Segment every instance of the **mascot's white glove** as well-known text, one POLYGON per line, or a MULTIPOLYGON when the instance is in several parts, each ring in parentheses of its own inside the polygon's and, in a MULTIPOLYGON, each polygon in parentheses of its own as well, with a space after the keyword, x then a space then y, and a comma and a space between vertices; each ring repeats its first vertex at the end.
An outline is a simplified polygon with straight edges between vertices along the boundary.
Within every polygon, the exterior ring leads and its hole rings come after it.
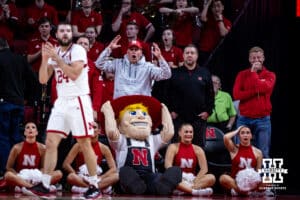
POLYGON ((247 192, 252 190, 256 188, 261 181, 261 178, 259 173, 252 168, 247 168, 238 172, 236 176, 236 181, 238 188, 242 191, 243 191, 247 192))

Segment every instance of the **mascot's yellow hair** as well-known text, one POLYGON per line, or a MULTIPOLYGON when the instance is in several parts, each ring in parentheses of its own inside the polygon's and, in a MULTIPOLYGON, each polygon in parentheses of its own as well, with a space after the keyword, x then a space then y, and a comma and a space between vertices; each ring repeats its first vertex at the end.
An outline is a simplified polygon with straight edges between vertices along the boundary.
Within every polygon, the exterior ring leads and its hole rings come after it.
POLYGON ((119 115, 119 119, 120 119, 124 116, 125 112, 130 111, 134 111, 140 109, 138 110, 142 110, 142 111, 147 113, 148 115, 148 108, 146 107, 141 103, 137 103, 135 104, 131 104, 127 106, 122 110, 120 111, 119 115))

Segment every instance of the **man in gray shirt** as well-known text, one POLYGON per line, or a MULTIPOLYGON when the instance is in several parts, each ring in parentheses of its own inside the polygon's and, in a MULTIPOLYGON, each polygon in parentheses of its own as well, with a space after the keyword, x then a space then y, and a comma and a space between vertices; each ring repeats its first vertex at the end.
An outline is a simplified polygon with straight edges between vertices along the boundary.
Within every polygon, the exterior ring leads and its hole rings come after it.
POLYGON ((153 43, 152 53, 158 61, 158 66, 150 62, 145 61, 145 58, 142 53, 142 44, 138 41, 132 41, 129 43, 127 52, 122 59, 111 59, 110 56, 112 50, 121 47, 118 43, 122 36, 117 35, 100 55, 95 63, 97 68, 103 71, 107 72, 111 72, 115 74, 114 93, 113 98, 115 99, 122 96, 129 95, 137 95, 135 94, 151 96, 152 84, 153 81, 158 81, 168 79, 171 77, 171 72, 170 68, 168 64, 163 57, 159 48, 157 44, 153 43))

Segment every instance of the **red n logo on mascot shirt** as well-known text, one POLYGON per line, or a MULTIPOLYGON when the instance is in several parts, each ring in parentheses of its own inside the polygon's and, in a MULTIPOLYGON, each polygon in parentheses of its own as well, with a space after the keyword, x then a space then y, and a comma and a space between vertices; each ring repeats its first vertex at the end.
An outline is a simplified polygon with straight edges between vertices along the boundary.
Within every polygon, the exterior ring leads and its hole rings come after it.
POLYGON ((142 165, 147 166, 149 165, 147 157, 148 153, 147 149, 139 149, 135 148, 130 151, 132 151, 133 159, 133 163, 131 164, 136 165, 138 166, 142 164, 142 165))

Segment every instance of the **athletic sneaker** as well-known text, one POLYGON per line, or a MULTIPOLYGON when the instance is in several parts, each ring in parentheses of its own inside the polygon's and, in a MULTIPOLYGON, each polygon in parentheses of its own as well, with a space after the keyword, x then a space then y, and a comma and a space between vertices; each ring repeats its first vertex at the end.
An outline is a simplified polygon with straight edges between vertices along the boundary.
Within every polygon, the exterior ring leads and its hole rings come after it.
POLYGON ((49 189, 45 187, 42 183, 42 182, 30 188, 28 188, 22 187, 22 192, 25 194, 32 196, 39 196, 41 197, 48 196, 50 193, 49 189))
POLYGON ((109 187, 104 188, 102 191, 103 194, 111 195, 113 192, 112 186, 107 186, 109 187))
POLYGON ((94 185, 90 185, 87 191, 85 192, 84 197, 87 198, 96 198, 101 197, 101 193, 100 189, 95 187, 94 185))
POLYGON ((231 196, 238 196, 238 194, 232 187, 231 192, 231 196))
POLYGON ((56 193, 57 191, 57 187, 54 185, 50 185, 49 188, 49 192, 52 193, 56 193))
POLYGON ((62 191, 63 189, 63 188, 62 184, 58 183, 55 185, 57 191, 62 191))
POLYGON ((177 189, 176 188, 173 192, 173 195, 178 195, 179 196, 187 194, 187 193, 184 192, 177 189))
POLYGON ((211 196, 213 193, 213 189, 209 187, 207 187, 207 188, 195 190, 193 190, 193 196, 211 196))
POLYGON ((267 197, 272 197, 276 196, 276 194, 275 190, 267 189, 264 191, 264 195, 267 197))
POLYGON ((15 190, 14 188, 15 193, 21 193, 22 191, 21 187, 17 186, 15 186, 15 190))
POLYGON ((73 194, 74 193, 78 193, 82 194, 86 192, 88 189, 88 187, 83 187, 75 186, 76 185, 72 186, 71 190, 73 194))
POLYGON ((255 191, 251 192, 250 196, 253 197, 274 197, 275 195, 275 191, 274 193, 271 189, 267 189, 264 191, 255 191))

